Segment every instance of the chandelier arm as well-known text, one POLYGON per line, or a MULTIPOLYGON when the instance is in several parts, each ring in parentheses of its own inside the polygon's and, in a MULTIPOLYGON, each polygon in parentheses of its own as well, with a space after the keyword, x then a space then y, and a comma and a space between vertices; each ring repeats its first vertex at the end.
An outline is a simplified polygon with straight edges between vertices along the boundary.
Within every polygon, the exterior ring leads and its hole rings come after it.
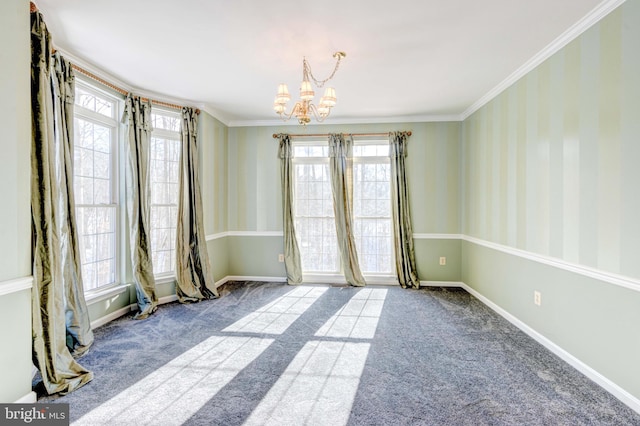
POLYGON ((330 113, 330 108, 329 110, 325 116, 322 115, 318 113, 317 108, 314 104, 311 103, 308 108, 312 113, 315 118, 318 122, 322 122, 324 121, 326 117, 328 117, 330 113))
POLYGON ((283 121, 287 121, 291 119, 295 113, 299 110, 300 105, 299 101, 294 104, 292 109, 291 110, 288 114, 283 112, 284 113, 279 113, 279 115, 283 121))
POLYGON ((333 55, 336 59, 336 63, 333 72, 325 79, 321 81, 317 80, 313 74, 310 66, 306 59, 307 58, 303 59, 303 75, 309 75, 318 88, 323 88, 324 84, 333 78, 339 68, 340 62, 342 58, 347 55, 343 52, 337 52, 333 55))

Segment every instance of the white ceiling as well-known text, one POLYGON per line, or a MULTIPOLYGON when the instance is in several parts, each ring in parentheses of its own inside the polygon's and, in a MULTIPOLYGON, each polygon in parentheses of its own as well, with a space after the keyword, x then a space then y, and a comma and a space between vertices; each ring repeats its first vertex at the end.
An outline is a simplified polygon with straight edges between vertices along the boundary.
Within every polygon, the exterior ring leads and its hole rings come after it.
POLYGON ((243 0, 35 0, 52 34, 55 46, 82 65, 101 70, 118 83, 143 95, 157 94, 163 100, 176 100, 205 109, 229 125, 281 123, 271 107, 278 83, 286 82, 295 98, 301 77, 303 55, 309 61, 316 78, 325 78, 334 67, 332 54, 340 49, 348 54, 332 82, 339 100, 330 117, 335 122, 416 121, 462 117, 538 58, 567 40, 622 1, 574 0, 329 0, 315 2, 284 0, 259 1, 243 0))

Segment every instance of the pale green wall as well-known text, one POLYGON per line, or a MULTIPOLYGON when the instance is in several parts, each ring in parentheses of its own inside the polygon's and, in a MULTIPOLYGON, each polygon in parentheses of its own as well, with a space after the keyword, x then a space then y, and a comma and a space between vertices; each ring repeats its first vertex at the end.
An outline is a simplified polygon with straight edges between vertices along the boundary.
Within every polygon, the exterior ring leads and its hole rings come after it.
POLYGON ((2 2, 0 12, 0 38, 3 42, 0 52, 0 62, 2 66, 2 77, 0 81, 0 124, 2 131, 0 138, 1 155, 0 160, 0 191, 3 204, 0 214, 0 235, 2 236, 0 246, 0 281, 30 275, 31 271, 31 254, 30 177, 30 155, 31 133, 30 108, 30 72, 29 3, 24 0, 9 0, 2 2))
POLYGON ((214 279, 217 282, 231 274, 230 269, 230 263, 229 242, 228 237, 222 237, 207 242, 210 260, 213 271, 214 279))
POLYGON ((282 278, 286 276, 285 268, 283 263, 278 262, 278 254, 283 252, 283 236, 233 236, 228 239, 229 276, 253 276, 273 278, 282 278))
MULTIPOLYGON (((229 178, 228 205, 228 215, 229 231, 282 231, 280 176, 277 140, 271 136, 275 133, 321 133, 338 132, 353 133, 386 132, 398 130, 412 130, 408 146, 407 169, 413 219, 413 229, 415 233, 459 234, 459 170, 461 123, 455 122, 423 123, 358 124, 350 125, 313 125, 304 129, 299 126, 243 127, 229 128, 228 163, 229 178)), ((277 255, 282 252, 282 238, 252 236, 250 240, 245 236, 228 236, 230 252, 230 275, 272 276, 276 274, 284 276, 282 264, 277 263, 277 255), (259 263, 255 260, 264 257, 259 263)), ((459 281, 460 248, 450 241, 422 239, 416 241, 416 253, 421 280, 459 281), (442 268, 437 263, 440 256, 448 256, 448 265, 442 268)))
MULTIPOLYGON (((228 151, 228 127, 204 111, 201 111, 199 121, 199 137, 201 184, 205 232, 208 237, 228 231, 228 190, 229 186, 228 151)), ((213 271, 214 279, 218 281, 229 275, 228 251, 226 238, 220 238, 208 241, 207 246, 209 257, 213 271)))
MULTIPOLYGON (((640 0, 628 1, 467 119, 463 127, 463 181, 462 232, 470 236, 600 270, 640 279, 640 198, 638 190, 640 179, 640 36, 640 0)), ((635 291, 465 242, 463 246, 462 280, 500 306, 640 399, 640 341, 635 331, 640 323, 640 291, 635 291), (542 292, 542 307, 533 305, 533 289, 542 292)))
MULTIPOLYGON (((0 81, 0 127, 2 131, 0 139, 0 197, 3 201, 0 217, 0 285, 2 281, 31 276, 30 169, 31 123, 30 106, 30 43, 29 2, 25 0, 9 0, 0 2, 0 39, 2 43, 0 50, 0 63, 2 67, 2 77, 0 81)), ((31 310, 30 289, 17 292, 0 296, 0 339, 2 346, 0 353, 0 402, 14 402, 31 392, 31 310)))
POLYGON ((2 378, 0 382, 0 403, 12 403, 25 396, 31 392, 32 355, 31 336, 31 293, 29 289, 0 296, 0 320, 2 324, 0 331, 0 339, 3 343, 0 353, 0 373, 2 378))
POLYGON ((640 180, 640 145, 637 140, 640 130, 640 1, 630 0, 519 81, 464 122, 464 213, 462 231, 467 235, 623 275, 640 278, 640 265, 636 255, 640 250, 640 201, 637 185, 640 180))
POLYGON ((462 263, 461 243, 460 239, 431 239, 414 239, 414 244, 416 263, 418 275, 421 281, 428 281, 461 282, 461 261, 462 263), (440 257, 446 257, 445 265, 439 265, 440 257))
POLYGON ((135 287, 131 284, 126 291, 103 300, 98 301, 88 302, 88 308, 90 320, 91 322, 98 320, 123 308, 128 307, 132 304, 136 304, 135 287))
POLYGON ((203 208, 205 220, 204 225, 206 234, 209 235, 224 232, 228 230, 227 208, 228 170, 227 166, 228 146, 228 127, 202 110, 199 116, 199 137, 201 181, 203 208))

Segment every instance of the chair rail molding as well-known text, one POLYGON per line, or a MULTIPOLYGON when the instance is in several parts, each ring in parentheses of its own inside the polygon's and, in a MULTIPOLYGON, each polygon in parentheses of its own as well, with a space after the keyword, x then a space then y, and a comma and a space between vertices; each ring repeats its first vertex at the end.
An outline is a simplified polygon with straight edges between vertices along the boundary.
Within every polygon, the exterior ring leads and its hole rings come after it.
POLYGON ((33 275, 25 277, 7 280, 3 281, 0 281, 0 296, 2 296, 29 289, 33 288, 33 275))

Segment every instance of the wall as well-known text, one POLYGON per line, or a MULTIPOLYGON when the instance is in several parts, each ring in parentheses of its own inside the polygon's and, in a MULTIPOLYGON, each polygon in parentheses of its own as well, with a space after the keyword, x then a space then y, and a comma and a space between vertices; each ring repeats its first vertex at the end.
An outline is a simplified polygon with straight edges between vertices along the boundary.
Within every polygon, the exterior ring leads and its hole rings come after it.
MULTIPOLYGON (((228 149, 228 130, 226 126, 206 112, 202 111, 199 118, 199 139, 201 184, 205 233, 207 237, 225 233, 228 229, 228 212, 227 208, 228 188, 228 167, 227 163, 228 149)), ((229 275, 227 239, 223 237, 214 239, 208 237, 208 247, 210 261, 213 269, 214 279, 218 281, 229 275)))
POLYGON ((462 233, 469 236, 462 246, 462 281, 634 396, 640 399, 640 339, 635 331, 640 321, 640 198, 638 194, 640 151, 638 136, 640 132, 640 0, 629 0, 466 120, 463 126, 462 233), (542 304, 538 307, 533 304, 533 290, 542 292, 542 304), (537 257, 544 262, 526 260, 537 257))
POLYGON ((399 130, 410 130, 414 133, 409 139, 407 165, 416 247, 416 255, 421 280, 434 281, 460 281, 460 242, 448 239, 450 234, 459 234, 459 167, 461 122, 441 123, 407 123, 340 125, 312 125, 304 129, 298 126, 240 127, 229 129, 228 163, 229 179, 228 210, 230 261, 230 275, 251 276, 284 277, 284 267, 277 262, 278 254, 282 252, 282 223, 279 160, 277 156, 278 141, 271 136, 275 133, 384 132, 399 130), (447 256, 447 266, 439 266, 438 262, 439 256, 447 256))
POLYGON ((0 210, 0 305, 0 339, 3 343, 0 355, 0 402, 14 402, 28 395, 31 391, 31 300, 29 288, 31 284, 30 161, 31 129, 30 96, 30 40, 29 3, 25 0, 0 1, 0 38, 3 42, 0 51, 0 62, 3 68, 0 83, 0 126, 3 130, 0 139, 0 197, 3 201, 3 206, 0 210))

